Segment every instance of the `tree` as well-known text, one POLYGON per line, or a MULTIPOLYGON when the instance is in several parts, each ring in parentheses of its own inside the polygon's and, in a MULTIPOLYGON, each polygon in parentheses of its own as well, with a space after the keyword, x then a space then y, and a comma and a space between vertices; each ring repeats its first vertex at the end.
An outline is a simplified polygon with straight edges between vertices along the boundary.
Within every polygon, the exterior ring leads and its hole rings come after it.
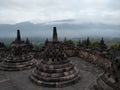
POLYGON ((73 40, 67 40, 66 43, 67 44, 71 46, 74 46, 75 44, 73 40))
POLYGON ((112 53, 112 51, 120 50, 120 44, 114 43, 116 44, 112 44, 109 49, 112 53))
POLYGON ((98 41, 96 41, 92 43, 92 47, 95 49, 96 48, 100 46, 98 45, 100 45, 98 41))

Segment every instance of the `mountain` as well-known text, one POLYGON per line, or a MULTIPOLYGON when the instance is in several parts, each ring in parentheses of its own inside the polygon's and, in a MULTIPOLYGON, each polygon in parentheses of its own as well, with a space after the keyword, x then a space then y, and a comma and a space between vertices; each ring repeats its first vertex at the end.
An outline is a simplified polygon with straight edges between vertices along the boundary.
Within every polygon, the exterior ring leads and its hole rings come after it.
POLYGON ((24 37, 43 37, 47 38, 51 37, 52 33, 52 31, 51 31, 53 26, 57 26, 58 30, 59 36, 60 37, 64 38, 65 37, 71 38, 76 37, 74 38, 79 37, 88 37, 86 36, 95 37, 120 37, 120 25, 103 24, 99 23, 96 24, 92 23, 81 23, 83 24, 70 23, 62 21, 56 21, 54 22, 44 23, 34 24, 30 22, 23 22, 15 24, 0 24, 0 37, 15 37, 16 35, 16 30, 19 29, 21 30, 21 35, 24 37))

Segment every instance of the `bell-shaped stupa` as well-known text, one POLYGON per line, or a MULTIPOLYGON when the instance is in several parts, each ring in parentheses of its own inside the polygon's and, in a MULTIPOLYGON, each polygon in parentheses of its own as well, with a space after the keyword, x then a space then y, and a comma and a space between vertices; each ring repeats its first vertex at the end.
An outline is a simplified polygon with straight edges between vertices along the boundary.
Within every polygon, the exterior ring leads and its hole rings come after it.
POLYGON ((28 44, 25 43, 25 41, 22 41, 21 38, 20 32, 21 31, 17 30, 17 38, 11 43, 11 47, 8 53, 7 57, 3 58, 3 62, 1 63, 0 64, 0 69, 2 70, 11 71, 15 71, 20 70, 29 69, 35 66, 36 66, 36 60, 32 58, 34 57, 29 53, 28 47, 28 44))
POLYGON ((44 86, 47 87, 62 87, 76 83, 79 79, 80 78, 79 71, 76 67, 73 62, 68 59, 67 60, 67 56, 65 52, 64 45, 63 43, 58 41, 57 32, 57 30, 55 26, 53 29, 53 41, 52 41, 48 43, 47 43, 44 53, 44 57, 33 72, 32 73, 30 77, 31 80, 38 85, 44 86))

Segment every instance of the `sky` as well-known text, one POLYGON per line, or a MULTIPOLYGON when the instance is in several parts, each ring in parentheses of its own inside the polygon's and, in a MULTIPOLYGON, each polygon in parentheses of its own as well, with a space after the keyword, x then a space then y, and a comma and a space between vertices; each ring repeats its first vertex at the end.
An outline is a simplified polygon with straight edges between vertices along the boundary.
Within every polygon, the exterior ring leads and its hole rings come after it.
POLYGON ((29 21, 29 22, 36 23, 46 23, 58 21, 69 21, 75 23, 96 23, 111 24, 115 24, 120 25, 120 0, 0 0, 0 24, 12 24, 29 21))

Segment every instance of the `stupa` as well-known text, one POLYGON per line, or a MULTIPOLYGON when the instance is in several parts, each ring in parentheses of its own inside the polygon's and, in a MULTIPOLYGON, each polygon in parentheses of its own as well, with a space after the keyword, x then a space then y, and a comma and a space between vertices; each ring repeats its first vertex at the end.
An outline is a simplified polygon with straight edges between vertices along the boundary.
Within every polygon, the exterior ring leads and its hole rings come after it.
POLYGON ((113 58, 111 66, 104 72, 106 73, 104 73, 98 77, 96 81, 93 89, 91 89, 91 90, 95 89, 93 90, 120 90, 120 51, 118 52, 117 52, 116 56, 118 53, 118 56, 114 57, 113 58))
POLYGON ((20 32, 21 31, 17 30, 17 36, 16 40, 11 43, 11 49, 9 51, 8 55, 4 58, 2 63, 0 63, 0 69, 10 71, 14 71, 28 69, 34 67, 36 64, 36 60, 32 58, 34 57, 31 55, 30 54, 28 50, 26 49, 28 44, 25 43, 27 42, 22 41, 21 38, 20 32))
POLYGON ((6 47, 4 43, 2 42, 0 42, 0 62, 2 62, 2 58, 6 55, 4 55, 6 50, 6 47))
POLYGON ((55 26, 53 29, 53 41, 49 41, 46 46, 44 53, 44 57, 32 73, 30 77, 31 80, 38 85, 48 87, 62 87, 76 83, 79 79, 80 78, 79 71, 75 66, 73 62, 68 59, 67 60, 67 56, 65 52, 64 45, 62 42, 58 41, 57 32, 57 30, 55 26))
POLYGON ((0 50, 5 49, 6 49, 6 47, 4 43, 2 42, 0 42, 0 50))
POLYGON ((99 43, 98 49, 97 50, 99 53, 99 55, 105 58, 109 58, 110 54, 109 56, 109 51, 107 45, 105 43, 103 38, 102 38, 99 43))
POLYGON ((107 45, 105 43, 103 37, 100 41, 99 45, 98 50, 102 52, 107 50, 107 45))

